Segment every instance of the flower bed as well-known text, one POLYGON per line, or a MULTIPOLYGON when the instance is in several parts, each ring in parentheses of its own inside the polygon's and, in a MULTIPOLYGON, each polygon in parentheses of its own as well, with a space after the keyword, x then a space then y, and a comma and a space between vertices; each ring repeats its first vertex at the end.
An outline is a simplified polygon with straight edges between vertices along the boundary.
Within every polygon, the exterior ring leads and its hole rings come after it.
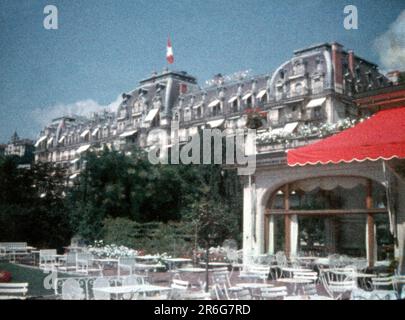
POLYGON ((0 270, 0 283, 6 283, 11 281, 12 275, 10 272, 6 271, 0 270))
POLYGON ((288 144, 291 140, 296 139, 303 138, 307 138, 315 136, 322 138, 355 126, 358 123, 364 121, 364 119, 352 119, 346 118, 339 121, 333 124, 325 123, 319 126, 313 125, 314 124, 303 125, 299 127, 296 133, 289 133, 287 134, 283 132, 273 133, 270 130, 257 135, 257 139, 256 140, 259 145, 272 144, 288 144))
POLYGON ((104 245, 102 240, 98 241, 95 241, 93 245, 88 246, 88 251, 98 258, 111 258, 116 259, 120 257, 126 257, 139 255, 139 251, 123 246, 118 246, 114 244, 106 245, 104 245))

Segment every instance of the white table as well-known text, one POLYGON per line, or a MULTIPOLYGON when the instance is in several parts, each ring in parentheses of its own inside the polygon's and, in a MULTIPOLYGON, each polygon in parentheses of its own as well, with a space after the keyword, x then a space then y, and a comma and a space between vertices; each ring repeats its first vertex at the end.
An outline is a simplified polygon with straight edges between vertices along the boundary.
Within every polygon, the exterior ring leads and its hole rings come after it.
POLYGON ((114 258, 93 258, 91 260, 100 266, 103 272, 105 270, 105 266, 109 264, 117 264, 117 268, 118 268, 118 264, 119 260, 114 258))
POLYGON ((172 271, 174 265, 175 266, 177 264, 192 263, 192 259, 186 258, 167 258, 163 260, 168 263, 169 271, 172 271))
MULTIPOLYGON (((226 267, 230 266, 230 263, 222 262, 209 262, 208 265, 210 267, 226 267)), ((200 262, 200 266, 205 266, 206 264, 206 262, 200 262)))
POLYGON ((255 296, 255 290, 257 290, 261 288, 270 288, 275 286, 273 284, 261 283, 237 283, 236 286, 242 289, 247 289, 249 290, 252 297, 260 298, 260 294, 256 294, 255 296))
POLYGON ((161 257, 157 255, 146 255, 144 256, 134 256, 135 260, 148 261, 155 261, 159 259, 161 257))
POLYGON ((314 280, 306 279, 296 278, 298 279, 292 278, 280 278, 276 280, 279 282, 281 282, 289 284, 309 284, 314 282, 314 280))
MULTIPOLYGON (((197 278, 196 280, 195 278, 193 283, 195 285, 191 287, 196 287, 200 286, 202 289, 205 285, 205 279, 203 282, 201 279, 201 274, 206 272, 206 269, 202 268, 190 267, 186 267, 184 268, 180 268, 176 270, 178 272, 187 274, 187 273, 191 274, 195 273, 200 274, 197 278), (197 282, 194 281, 197 280, 197 282)), ((208 269, 209 272, 213 271, 209 269, 208 269)))
POLYGON ((265 288, 274 287, 274 285, 273 284, 261 283, 237 283, 236 286, 239 287, 246 289, 254 289, 265 288))
POLYGON ((165 268, 165 266, 161 264, 149 264, 135 263, 133 267, 134 269, 135 270, 143 272, 147 273, 146 274, 150 271, 156 272, 159 269, 165 268))
POLYGON ((294 285, 294 289, 292 290, 293 294, 295 294, 297 290, 297 284, 309 284, 314 283, 314 280, 309 279, 293 278, 280 278, 276 280, 279 282, 285 283, 288 285, 294 285))
POLYGON ((170 287, 159 286, 146 284, 141 284, 143 285, 127 285, 121 286, 107 287, 93 288, 94 291, 105 293, 109 293, 111 297, 111 295, 121 296, 125 294, 131 294, 131 298, 132 298, 132 294, 137 293, 145 293, 143 294, 157 292, 171 291, 170 287))
POLYGON ((284 300, 335 300, 332 298, 327 296, 313 295, 305 296, 307 295, 300 295, 296 296, 286 296, 285 295, 284 300))
POLYGON ((176 271, 182 272, 197 273, 201 273, 206 271, 207 270, 203 268, 187 267, 183 268, 176 269, 178 270, 176 271))
POLYGON ((290 274, 292 276, 294 272, 313 272, 313 270, 312 269, 304 268, 285 267, 282 267, 281 269, 282 273, 286 272, 290 274))

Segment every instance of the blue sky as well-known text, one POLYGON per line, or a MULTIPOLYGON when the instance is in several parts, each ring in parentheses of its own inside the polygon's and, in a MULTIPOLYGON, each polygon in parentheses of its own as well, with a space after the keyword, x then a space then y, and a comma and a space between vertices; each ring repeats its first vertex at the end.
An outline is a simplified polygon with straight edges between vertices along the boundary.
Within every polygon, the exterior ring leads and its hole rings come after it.
POLYGON ((184 70, 197 77, 201 85, 216 73, 229 74, 240 70, 251 69, 255 75, 270 72, 292 56, 293 50, 308 46, 315 43, 337 41, 367 59, 382 65, 384 70, 401 67, 404 60, 404 18, 405 2, 401 0, 379 1, 272 0, 239 1, 235 0, 197 0, 96 0, 35 0, 28 1, 0 0, 0 78, 0 142, 6 142, 16 128, 21 136, 35 138, 42 127, 51 117, 71 112, 84 113, 116 105, 120 94, 134 88, 139 81, 155 71, 161 71, 166 65, 165 55, 167 36, 171 36, 175 59, 172 69, 184 70), (359 30, 348 30, 343 29, 344 5, 356 4, 359 15, 359 30), (43 26, 43 9, 48 3, 58 7, 59 30, 46 30, 43 26), (393 32, 403 46, 384 60, 381 52, 387 52, 390 36, 393 32))

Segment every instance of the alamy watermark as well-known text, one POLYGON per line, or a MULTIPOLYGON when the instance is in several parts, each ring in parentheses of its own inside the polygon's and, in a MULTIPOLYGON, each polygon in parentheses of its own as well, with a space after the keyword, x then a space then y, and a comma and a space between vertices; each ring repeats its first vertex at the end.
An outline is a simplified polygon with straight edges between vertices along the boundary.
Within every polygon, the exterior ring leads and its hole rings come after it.
POLYGON ((46 15, 43 21, 43 25, 45 29, 50 30, 57 30, 58 28, 58 10, 56 6, 54 5, 48 5, 44 7, 43 13, 46 15))
POLYGON ((351 29, 357 30, 358 28, 358 10, 356 6, 354 5, 346 5, 343 11, 346 16, 345 17, 343 21, 343 25, 346 30, 353 30, 351 29))
POLYGON ((167 136, 166 131, 162 129, 157 129, 151 130, 150 135, 154 135, 160 139, 148 152, 148 159, 153 164, 191 164, 223 164, 232 166, 236 165, 238 175, 250 175, 254 173, 256 169, 256 130, 252 129, 236 129, 232 131, 215 129, 203 129, 189 136, 190 140, 184 143, 180 143, 179 134, 179 125, 177 121, 173 121, 171 125, 171 130, 170 134, 172 144, 168 145, 164 143, 167 136), (222 152, 225 151, 225 156, 222 152))

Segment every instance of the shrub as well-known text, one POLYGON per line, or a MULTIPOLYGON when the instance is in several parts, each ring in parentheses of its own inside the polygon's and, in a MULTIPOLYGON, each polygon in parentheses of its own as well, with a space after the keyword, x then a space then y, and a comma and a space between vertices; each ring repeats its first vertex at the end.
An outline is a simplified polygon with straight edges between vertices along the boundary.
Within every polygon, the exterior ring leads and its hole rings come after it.
POLYGON ((140 251, 144 251, 149 254, 152 254, 165 252, 171 255, 178 256, 191 256, 193 248, 193 243, 192 228, 186 223, 173 222, 165 223, 156 222, 144 223, 139 223, 126 218, 104 219, 103 234, 103 239, 105 244, 114 244, 118 246, 125 246, 140 251))

